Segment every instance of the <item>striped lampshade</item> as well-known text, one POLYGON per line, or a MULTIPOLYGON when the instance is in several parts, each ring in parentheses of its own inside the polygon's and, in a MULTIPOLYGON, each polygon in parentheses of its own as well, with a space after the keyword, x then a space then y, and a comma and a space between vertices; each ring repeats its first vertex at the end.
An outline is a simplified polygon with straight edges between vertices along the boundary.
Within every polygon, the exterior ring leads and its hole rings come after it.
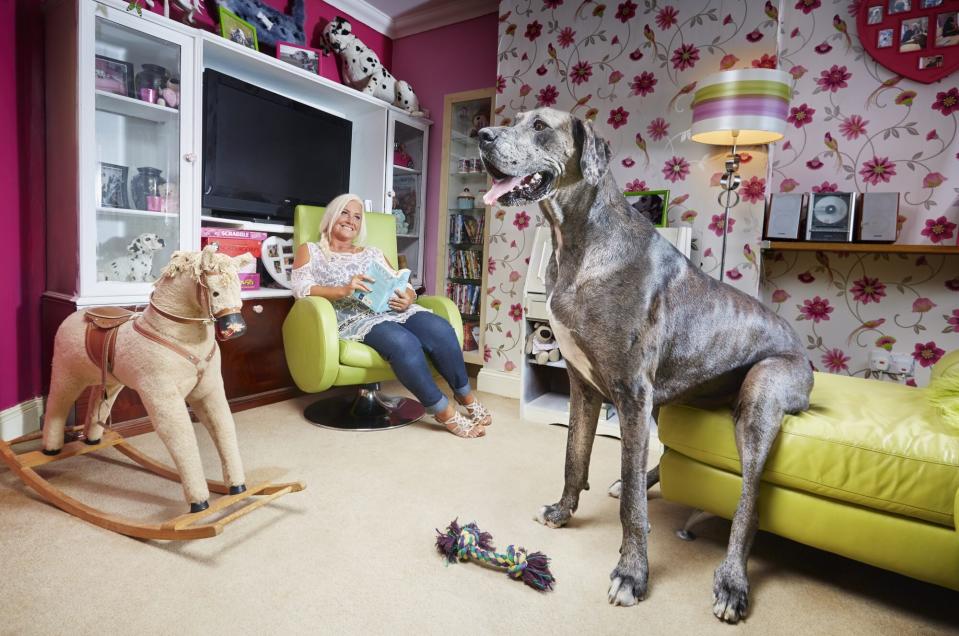
POLYGON ((783 138, 786 129, 789 103, 791 93, 790 76, 786 71, 773 69, 744 69, 718 72, 699 82, 692 103, 692 117, 691 138, 697 142, 718 145, 753 145, 770 143, 783 138))

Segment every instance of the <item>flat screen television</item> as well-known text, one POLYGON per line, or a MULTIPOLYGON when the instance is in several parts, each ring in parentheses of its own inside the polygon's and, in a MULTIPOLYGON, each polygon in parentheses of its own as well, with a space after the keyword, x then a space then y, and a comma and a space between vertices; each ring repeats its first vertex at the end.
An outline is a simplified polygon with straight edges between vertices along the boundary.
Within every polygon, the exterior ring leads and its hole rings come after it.
POLYGON ((336 195, 349 192, 352 122, 213 70, 205 70, 204 75, 203 130, 203 185, 202 206, 211 210, 213 214, 264 220, 292 221, 294 207, 299 204, 325 205, 336 195))

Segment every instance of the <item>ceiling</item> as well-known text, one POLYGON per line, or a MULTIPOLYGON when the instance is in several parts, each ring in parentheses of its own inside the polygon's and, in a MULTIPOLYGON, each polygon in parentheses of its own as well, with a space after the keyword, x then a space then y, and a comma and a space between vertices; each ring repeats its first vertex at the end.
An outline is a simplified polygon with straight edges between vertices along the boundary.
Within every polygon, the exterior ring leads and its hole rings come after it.
POLYGON ((399 38, 466 20, 490 13, 498 11, 499 0, 326 0, 329 4, 351 15, 369 26, 393 39, 399 38))

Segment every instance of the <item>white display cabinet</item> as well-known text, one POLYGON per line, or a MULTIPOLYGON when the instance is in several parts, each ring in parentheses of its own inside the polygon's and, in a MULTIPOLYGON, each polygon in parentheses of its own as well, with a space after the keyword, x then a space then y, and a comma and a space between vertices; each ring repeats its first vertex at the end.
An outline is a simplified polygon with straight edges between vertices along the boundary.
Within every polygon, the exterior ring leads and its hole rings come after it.
POLYGON ((480 163, 477 130, 488 124, 496 89, 490 88, 446 95, 444 102, 444 135, 437 252, 437 294, 444 294, 453 300, 461 314, 464 328, 464 360, 474 364, 484 365, 486 262, 488 247, 488 222, 491 210, 481 200, 488 187, 489 177, 480 163), (462 196, 468 193, 472 198, 462 196))
MULTIPOLYGON (((217 216, 202 207, 202 81, 204 69, 213 69, 353 122, 349 191, 373 203, 373 210, 393 210, 393 189, 401 187, 414 192, 411 230, 400 237, 398 247, 418 284, 422 282, 425 193, 429 120, 415 118, 376 98, 209 33, 145 12, 141 16, 126 10, 126 0, 52 0, 46 4, 47 226, 47 298, 79 306, 145 304, 158 272, 176 249, 199 250, 201 225, 219 225, 289 235, 291 226, 250 222, 217 216), (153 255, 148 280, 112 280, 110 262, 129 255, 128 246, 142 234, 164 243, 153 255), (158 88, 180 85, 175 105, 156 102, 157 95, 138 90, 148 85, 151 72, 158 88), (414 159, 414 169, 393 168, 393 141, 401 142, 414 159)), ((291 296, 289 290, 266 289, 244 292, 244 298, 291 296)))
MULTIPOLYGON (((530 422, 568 425, 569 415, 569 382, 565 359, 539 365, 532 355, 524 354, 524 360, 521 366, 521 383, 520 412, 521 418, 530 422)), ((524 324, 523 343, 538 323, 549 323, 548 299, 546 291, 546 271, 552 251, 552 243, 549 226, 544 226, 536 229, 523 296, 524 324)), ((691 248, 691 229, 687 227, 655 228, 684 255, 688 258, 691 248)), ((619 419, 614 407, 605 401, 598 421, 597 434, 620 437, 619 419)))
POLYGON ((51 123, 48 155, 51 179, 59 186, 51 189, 48 204, 53 219, 48 264, 55 291, 75 294, 82 305, 129 301, 146 297, 156 276, 175 250, 195 244, 192 193, 197 175, 193 91, 175 88, 194 85, 194 38, 164 26, 148 22, 119 9, 85 1, 77 6, 74 42, 48 41, 48 54, 65 64, 47 64, 54 77, 47 80, 63 88, 53 92, 48 103, 49 121, 64 115, 57 111, 76 105, 64 121, 51 123), (130 246, 141 236, 140 247, 150 254, 146 268, 110 267, 113 260, 138 255, 130 246), (170 106, 159 100, 164 89, 174 92, 170 106), (73 263, 68 250, 74 239, 77 261, 73 263), (66 233, 70 225, 76 228, 75 239, 66 233), (77 189, 62 187, 60 178, 77 189), (76 147, 64 141, 75 138, 76 147), (80 156, 70 156, 75 147, 80 156))
POLYGON ((388 196, 386 211, 397 215, 397 250, 399 263, 393 264, 400 268, 411 269, 411 281, 414 286, 422 285, 424 279, 423 274, 425 227, 426 167, 428 163, 428 146, 429 122, 390 111, 389 116, 388 134, 389 164, 387 192, 388 196))

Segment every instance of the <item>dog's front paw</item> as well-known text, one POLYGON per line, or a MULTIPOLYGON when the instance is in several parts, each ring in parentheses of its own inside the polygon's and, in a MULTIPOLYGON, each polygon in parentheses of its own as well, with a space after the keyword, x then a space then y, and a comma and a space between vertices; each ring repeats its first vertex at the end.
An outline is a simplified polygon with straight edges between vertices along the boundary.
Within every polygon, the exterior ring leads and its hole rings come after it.
POLYGON ((566 508, 561 507, 559 503, 541 507, 534 519, 540 523, 551 528, 559 528, 567 524, 572 516, 572 511, 566 508))
POLYGON ((748 581, 745 576, 737 575, 724 565, 719 567, 714 575, 713 596, 713 612, 716 617, 727 623, 736 623, 747 615, 749 601, 748 596, 749 590, 748 581))
POLYGON ((610 576, 611 582, 608 592, 608 600, 610 604, 618 606, 631 606, 645 599, 647 593, 648 579, 648 570, 637 567, 631 568, 623 566, 621 562, 613 571, 610 576))

